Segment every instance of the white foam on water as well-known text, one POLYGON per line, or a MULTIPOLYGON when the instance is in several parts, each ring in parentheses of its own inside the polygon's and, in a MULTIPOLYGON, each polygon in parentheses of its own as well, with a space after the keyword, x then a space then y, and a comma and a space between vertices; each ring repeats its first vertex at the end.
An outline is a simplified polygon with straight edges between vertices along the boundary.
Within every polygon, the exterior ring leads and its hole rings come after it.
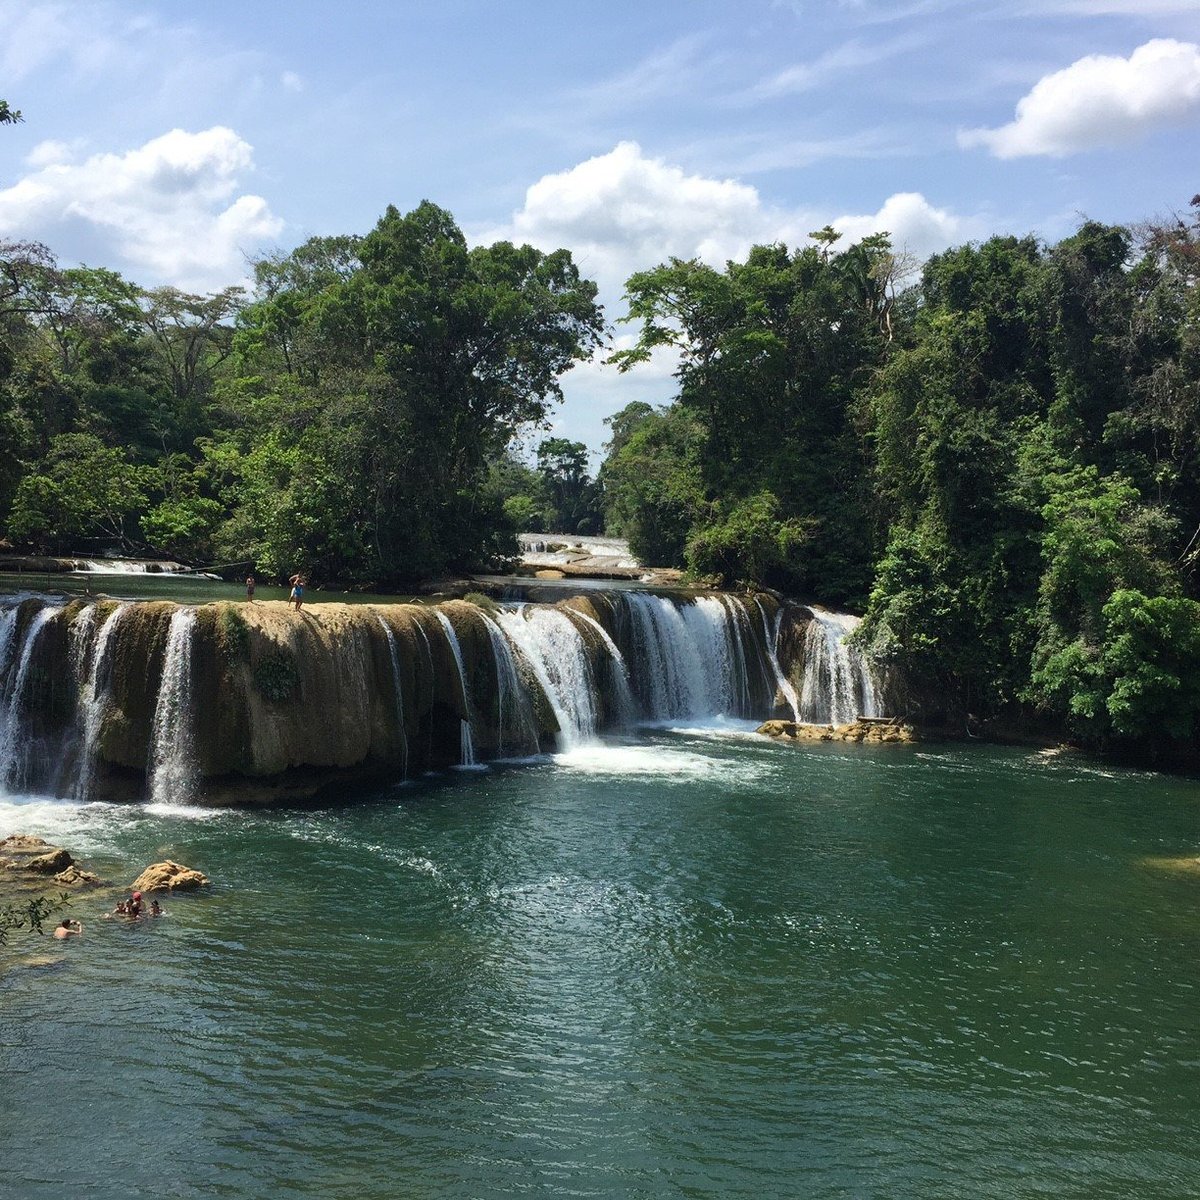
POLYGON ((558 767, 588 775, 618 777, 651 777, 665 785, 703 781, 749 782, 770 773, 759 764, 715 758, 698 752, 665 747, 593 743, 572 748, 552 757, 558 767))
POLYGON ((242 819, 250 815, 236 810, 203 808, 195 806, 126 804, 58 798, 16 792, 0 793, 0 837, 18 833, 41 837, 53 844, 64 846, 78 859, 85 860, 97 856, 121 857, 120 835, 149 821, 158 822, 167 817, 187 821, 204 821, 242 819))
POLYGON ((158 816, 181 817, 189 820, 210 821, 224 817, 249 815, 248 810, 204 806, 166 802, 154 802, 137 806, 137 812, 158 816))
POLYGON ((654 723, 649 727, 684 736, 716 740, 739 740, 762 737, 757 732, 761 721, 725 716, 719 716, 706 721, 683 724, 668 722, 654 723))

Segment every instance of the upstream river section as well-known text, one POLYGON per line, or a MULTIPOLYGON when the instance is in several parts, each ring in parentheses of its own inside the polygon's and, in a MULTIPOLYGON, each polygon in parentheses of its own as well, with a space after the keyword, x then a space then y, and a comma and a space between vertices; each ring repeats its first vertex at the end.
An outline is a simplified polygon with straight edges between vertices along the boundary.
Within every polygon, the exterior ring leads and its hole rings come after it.
POLYGON ((1196 783, 1103 767, 1074 756, 982 748, 777 746, 735 729, 662 732, 519 766, 455 772, 374 794, 347 795, 345 807, 256 813, 81 805, 10 796, 0 802, 0 834, 19 829, 60 841, 111 878, 128 881, 144 863, 170 856, 208 872, 211 894, 168 900, 168 917, 133 924, 98 919, 99 900, 74 902, 86 934, 67 943, 21 938, 8 953, 38 961, 0 974, 0 1065, 5 1093, 0 1191, 15 1200, 124 1197, 889 1197, 1181 1197, 1200 1190, 1200 883, 1196 783))

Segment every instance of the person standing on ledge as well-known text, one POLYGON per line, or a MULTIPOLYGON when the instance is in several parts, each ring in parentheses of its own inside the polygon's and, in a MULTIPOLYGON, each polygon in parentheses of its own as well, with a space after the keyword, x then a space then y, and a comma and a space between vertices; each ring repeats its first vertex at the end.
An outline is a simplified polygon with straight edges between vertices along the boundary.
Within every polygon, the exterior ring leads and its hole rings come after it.
POLYGON ((253 574, 249 574, 246 579, 246 596, 247 602, 254 602, 256 582, 253 574))
POLYGON ((297 573, 289 579, 292 586, 290 598, 294 603, 296 612, 300 612, 302 607, 305 582, 305 578, 303 574, 297 573))

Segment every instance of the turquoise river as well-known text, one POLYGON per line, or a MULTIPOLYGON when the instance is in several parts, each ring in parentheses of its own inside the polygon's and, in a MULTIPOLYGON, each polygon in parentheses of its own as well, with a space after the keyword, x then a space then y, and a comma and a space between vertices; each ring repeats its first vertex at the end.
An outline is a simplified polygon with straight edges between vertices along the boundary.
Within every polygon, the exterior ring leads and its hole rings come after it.
POLYGON ((787 747, 727 728, 658 730, 522 765, 455 771, 378 792, 347 793, 338 807, 249 812, 69 803, 12 794, 0 800, 0 833, 33 832, 65 845, 108 878, 128 882, 146 863, 170 856, 212 876, 209 894, 169 900, 167 918, 135 924, 98 919, 99 900, 75 899, 85 936, 63 943, 24 936, 7 953, 33 962, 0 974, 0 1194, 10 1200, 166 1197, 443 1197, 1168 1198, 1200 1195, 1200 872, 1187 865, 1200 851, 1196 782, 1104 767, 1074 754, 971 746, 787 747))

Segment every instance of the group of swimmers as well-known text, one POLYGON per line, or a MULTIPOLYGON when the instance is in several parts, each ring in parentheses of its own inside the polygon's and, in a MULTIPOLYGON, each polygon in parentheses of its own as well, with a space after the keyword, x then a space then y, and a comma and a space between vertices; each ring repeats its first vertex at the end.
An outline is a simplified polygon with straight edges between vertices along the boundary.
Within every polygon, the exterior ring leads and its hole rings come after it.
MULTIPOLYGON (((301 611, 304 595, 304 591, 307 581, 306 577, 301 573, 297 573, 290 578, 291 590, 289 600, 294 606, 297 612, 301 611)), ((254 602, 256 587, 255 575, 251 574, 246 577, 246 598, 248 602, 254 602)))
POLYGON ((112 912, 103 915, 107 918, 121 916, 132 919, 137 919, 144 916, 157 917, 164 915, 164 911, 156 899, 151 899, 148 908, 143 909, 141 891, 135 891, 126 899, 120 900, 112 912))
MULTIPOLYGON (((113 911, 102 914, 105 919, 121 916, 130 919, 139 919, 144 916, 149 917, 159 917, 166 914, 157 899, 151 899, 147 908, 143 909, 142 896, 141 891, 133 891, 129 897, 119 901, 113 911)), ((53 936, 60 940, 83 934, 83 926, 77 919, 63 919, 53 932, 53 936)))

